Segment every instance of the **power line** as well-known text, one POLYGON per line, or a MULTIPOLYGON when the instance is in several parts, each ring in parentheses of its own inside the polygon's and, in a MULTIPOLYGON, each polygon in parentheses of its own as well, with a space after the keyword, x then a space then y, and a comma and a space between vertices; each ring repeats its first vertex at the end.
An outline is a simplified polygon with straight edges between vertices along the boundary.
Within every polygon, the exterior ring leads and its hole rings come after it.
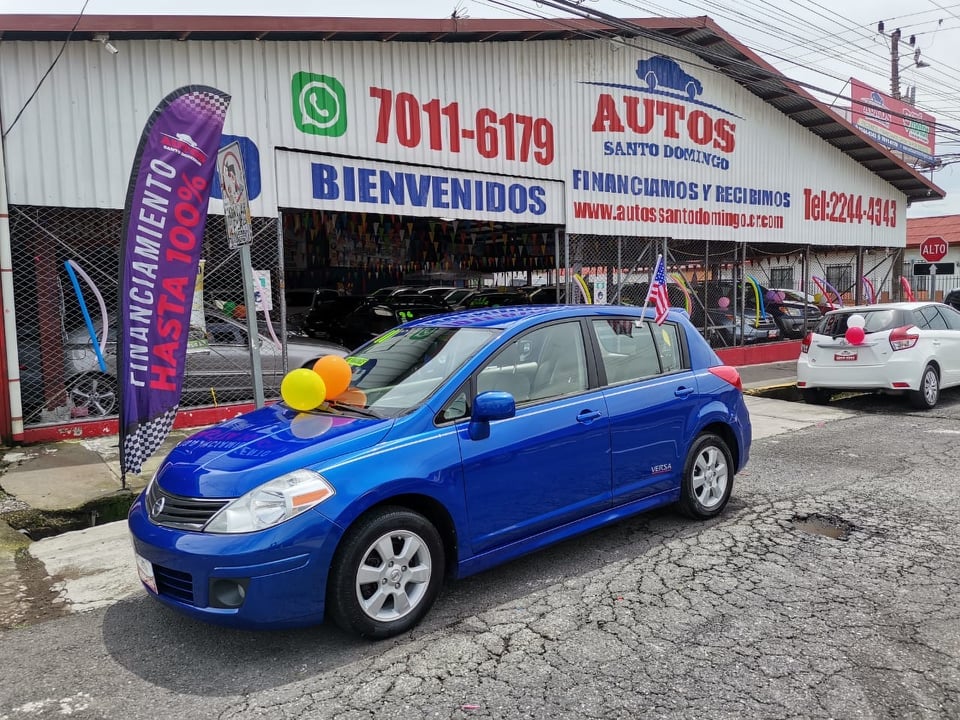
POLYGON ((24 103, 5 132, 0 137, 0 139, 5 139, 16 125, 24 112, 36 96, 44 82, 58 62, 66 49, 67 45, 79 24, 84 14, 86 8, 90 0, 85 0, 81 8, 73 26, 67 35, 58 53, 46 71, 40 79, 33 91, 24 103))

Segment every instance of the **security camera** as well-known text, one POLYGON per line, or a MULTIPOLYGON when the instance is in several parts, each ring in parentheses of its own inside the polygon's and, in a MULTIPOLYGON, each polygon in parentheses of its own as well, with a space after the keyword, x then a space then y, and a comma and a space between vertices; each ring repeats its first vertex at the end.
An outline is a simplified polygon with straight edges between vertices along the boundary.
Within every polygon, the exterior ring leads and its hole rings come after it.
POLYGON ((93 40, 101 43, 105 50, 112 54, 118 54, 118 49, 109 39, 109 35, 105 34, 94 34, 93 40))

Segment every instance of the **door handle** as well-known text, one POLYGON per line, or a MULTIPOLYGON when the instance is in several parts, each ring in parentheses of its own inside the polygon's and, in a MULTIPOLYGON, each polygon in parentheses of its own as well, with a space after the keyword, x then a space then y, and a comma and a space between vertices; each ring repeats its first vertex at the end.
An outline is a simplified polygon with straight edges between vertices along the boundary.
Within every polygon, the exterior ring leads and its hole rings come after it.
POLYGON ((601 417, 602 413, 597 410, 588 410, 586 409, 581 411, 578 414, 576 419, 578 423, 589 424, 601 417))
POLYGON ((689 387, 682 386, 677 388, 674 392, 675 396, 679 398, 685 398, 690 396, 694 391, 694 389, 689 387))

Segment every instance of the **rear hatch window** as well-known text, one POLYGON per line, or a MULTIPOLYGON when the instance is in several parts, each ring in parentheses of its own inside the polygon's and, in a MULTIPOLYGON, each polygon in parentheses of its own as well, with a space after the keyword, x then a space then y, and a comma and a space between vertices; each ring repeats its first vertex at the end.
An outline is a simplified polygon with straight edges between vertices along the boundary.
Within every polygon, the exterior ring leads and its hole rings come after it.
POLYGON ((854 314, 862 315, 865 321, 864 330, 867 335, 871 333, 894 329, 907 324, 899 310, 886 308, 887 309, 867 310, 861 309, 857 311, 830 313, 823 317, 815 330, 817 334, 829 336, 836 338, 844 336, 848 327, 847 322, 849 317, 854 314))

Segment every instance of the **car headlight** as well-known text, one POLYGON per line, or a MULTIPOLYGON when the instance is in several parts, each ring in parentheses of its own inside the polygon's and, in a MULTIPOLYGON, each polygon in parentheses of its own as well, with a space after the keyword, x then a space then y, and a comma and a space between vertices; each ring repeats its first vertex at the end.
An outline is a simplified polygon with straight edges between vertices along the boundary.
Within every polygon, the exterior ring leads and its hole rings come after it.
POLYGON ((205 533, 248 533, 271 527, 286 521, 314 507, 335 494, 335 489, 319 474, 313 471, 300 469, 271 480, 227 504, 213 516, 204 528, 205 533))

